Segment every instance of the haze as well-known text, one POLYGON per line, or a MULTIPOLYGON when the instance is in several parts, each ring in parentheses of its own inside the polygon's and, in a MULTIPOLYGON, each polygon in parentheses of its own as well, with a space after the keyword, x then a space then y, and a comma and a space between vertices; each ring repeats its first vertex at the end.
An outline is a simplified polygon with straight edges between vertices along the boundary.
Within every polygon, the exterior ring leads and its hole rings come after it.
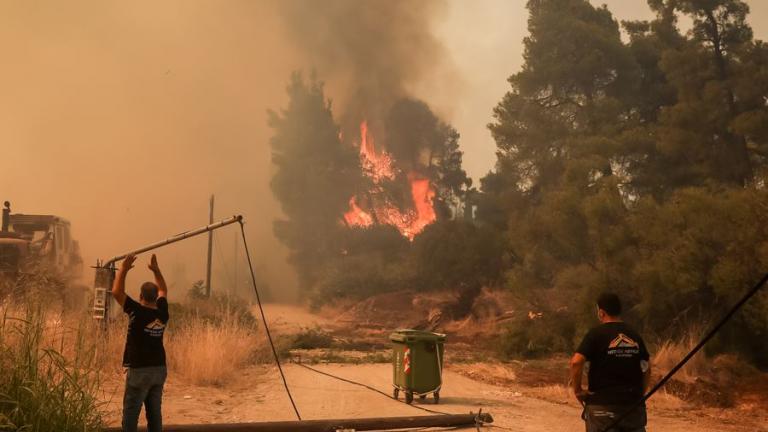
MULTIPOLYGON (((284 261, 285 252, 272 235, 272 221, 280 214, 269 189, 270 155, 265 110, 280 108, 285 101, 284 88, 291 71, 317 69, 318 76, 328 83, 328 95, 338 101, 339 116, 350 115, 351 85, 366 69, 351 72, 330 61, 326 51, 340 53, 333 41, 333 27, 321 50, 307 44, 314 37, 293 19, 313 19, 311 13, 298 18, 285 11, 293 5, 321 8, 325 2, 305 2, 235 1, 128 2, 80 0, 76 1, 5 1, 0 4, 0 48, 5 62, 0 72, 1 200, 11 200, 15 212, 56 214, 68 218, 81 245, 86 265, 207 222, 208 195, 215 194, 217 219, 241 212, 245 217, 259 279, 267 282, 276 298, 292 299, 295 284, 291 268, 284 261)), ((447 1, 440 2, 397 3, 401 10, 411 11, 426 33, 417 47, 429 47, 429 52, 392 50, 403 55, 394 69, 407 71, 396 84, 400 92, 422 98, 462 133, 465 168, 476 181, 493 167, 495 146, 485 125, 491 121, 491 110, 508 88, 507 78, 522 65, 522 39, 526 34, 527 13, 524 0, 447 1)), ((158 254, 179 288, 171 297, 179 299, 192 281, 204 278, 205 238, 162 249, 158 254)), ((234 276, 235 228, 219 232, 214 260, 215 286, 231 285, 234 277, 245 287, 242 257, 238 260, 240 271, 234 276)), ((620 20, 651 18, 645 0, 603 0, 620 20)), ((750 0, 752 25, 757 39, 768 39, 768 3, 750 0)), ((364 54, 382 61, 374 42, 364 54)), ((409 38, 397 37, 392 43, 408 42, 409 38)), ((89 284, 93 273, 87 270, 84 280, 89 284)), ((149 276, 140 269, 133 278, 149 276)))

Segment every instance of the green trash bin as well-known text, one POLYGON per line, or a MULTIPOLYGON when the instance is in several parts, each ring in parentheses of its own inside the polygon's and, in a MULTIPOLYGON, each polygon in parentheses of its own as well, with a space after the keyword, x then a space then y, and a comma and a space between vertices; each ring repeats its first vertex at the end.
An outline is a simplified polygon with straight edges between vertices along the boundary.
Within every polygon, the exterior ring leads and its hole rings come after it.
POLYGON ((434 396, 435 403, 439 403, 440 391, 442 383, 442 375, 445 335, 437 333, 406 329, 396 331, 390 335, 390 339, 393 344, 393 398, 398 399, 400 392, 404 392, 406 403, 411 404, 415 395, 424 400, 430 393, 434 396))

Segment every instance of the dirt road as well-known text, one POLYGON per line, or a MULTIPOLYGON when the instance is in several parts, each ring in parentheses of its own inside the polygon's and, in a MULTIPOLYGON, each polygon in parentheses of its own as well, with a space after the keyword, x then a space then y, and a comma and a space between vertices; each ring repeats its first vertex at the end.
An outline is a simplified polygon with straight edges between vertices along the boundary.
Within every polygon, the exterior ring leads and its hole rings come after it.
MULTIPOLYGON (((197 423, 215 423, 290 420, 295 419, 275 367, 253 367, 243 372, 243 376, 226 389, 189 386, 174 379, 172 372, 167 385, 163 406, 165 422, 170 424, 197 423)), ((526 395, 525 389, 502 388, 469 379, 447 369, 439 406, 432 405, 430 398, 422 404, 417 400, 415 404, 450 413, 478 412, 479 407, 495 416, 495 425, 523 432, 559 431, 568 432, 583 432, 579 409, 574 403, 562 404, 549 402, 526 395)), ((343 418, 411 415, 429 414, 368 390, 323 376, 295 365, 286 365, 285 371, 297 405, 304 419, 343 418)), ((649 430, 671 432, 768 431, 764 422, 761 427, 758 419, 736 423, 731 414, 723 419, 716 418, 719 412, 656 412, 651 410, 649 430)), ((389 394, 391 377, 390 365, 384 364, 367 364, 357 365, 329 364, 316 366, 320 370, 371 385, 389 394)), ((112 388, 116 393, 108 411, 110 424, 119 424, 121 382, 113 381, 112 388)))
MULTIPOLYGON (((440 404, 434 405, 431 398, 423 402, 416 400, 414 404, 450 413, 466 413, 480 409, 493 415, 496 425, 515 431, 528 432, 558 431, 579 432, 584 431, 580 407, 568 397, 564 388, 554 388, 548 391, 561 394, 547 395, 544 390, 518 385, 503 387, 476 380, 467 376, 467 369, 474 366, 446 364, 440 404)), ((291 420, 295 418, 275 367, 257 365, 246 368, 238 378, 224 388, 194 386, 183 382, 170 370, 163 403, 164 421, 168 424, 215 423, 291 420)), ((419 415, 427 413, 377 393, 315 373, 294 364, 287 364, 283 369, 303 419, 344 418, 419 415)), ((754 418, 738 409, 693 411, 684 407, 670 407, 657 404, 651 407, 648 431, 681 432, 699 431, 704 432, 747 432, 768 431, 768 418, 754 418)), ((325 364, 313 366, 323 371, 372 386, 386 393, 391 394, 391 365, 379 364, 325 364)), ((267 311, 278 330, 299 326, 327 325, 326 320, 288 307, 277 307, 267 311)), ((106 407, 108 423, 119 425, 122 390, 122 376, 114 375, 103 388, 113 398, 106 407)))

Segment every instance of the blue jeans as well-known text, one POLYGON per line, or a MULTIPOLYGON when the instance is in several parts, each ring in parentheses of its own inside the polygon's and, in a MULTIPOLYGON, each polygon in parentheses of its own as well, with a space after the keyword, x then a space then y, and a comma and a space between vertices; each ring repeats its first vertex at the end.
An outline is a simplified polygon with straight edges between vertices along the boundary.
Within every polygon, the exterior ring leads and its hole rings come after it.
POLYGON ((142 403, 145 407, 148 432, 162 432, 162 422, 161 407, 163 386, 167 376, 167 370, 165 366, 157 366, 155 367, 129 368, 127 372, 123 406, 123 413, 122 426, 123 432, 136 432, 142 403))

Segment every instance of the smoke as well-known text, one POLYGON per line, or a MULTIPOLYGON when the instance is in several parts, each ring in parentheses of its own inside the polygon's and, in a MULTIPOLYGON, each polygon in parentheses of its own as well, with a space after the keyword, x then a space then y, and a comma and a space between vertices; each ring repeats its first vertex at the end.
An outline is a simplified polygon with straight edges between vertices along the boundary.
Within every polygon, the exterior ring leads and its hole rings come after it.
MULTIPOLYGON (((300 63, 293 55, 270 4, 250 1, 107 2, 82 0, 70 2, 4 2, 0 8, 0 49, 4 54, 4 67, 0 69, 0 147, 2 198, 12 201, 14 212, 58 215, 70 219, 75 236, 80 242, 86 265, 208 223, 208 196, 216 194, 216 219, 244 213, 259 277, 288 299, 295 284, 292 269, 285 264, 283 247, 272 237, 271 226, 279 211, 268 187, 271 171, 265 110, 284 104, 283 83, 300 63)), ((205 278, 205 236, 158 250, 161 266, 173 275, 171 299, 182 300, 190 281, 205 278)), ((214 250, 214 292, 231 289, 223 284, 236 277, 242 290, 248 288, 241 245, 238 276, 234 276, 234 227, 218 231, 214 250)), ((132 274, 131 290, 148 275, 143 257, 132 274)), ((90 285, 93 272, 88 268, 83 281, 90 285)))
POLYGON ((456 81, 445 48, 435 35, 435 28, 448 9, 446 2, 438 0, 370 0, 366 1, 340 0, 313 2, 298 0, 278 1, 278 7, 292 41, 305 60, 328 85, 328 92, 333 98, 335 107, 345 132, 355 132, 362 119, 368 119, 375 134, 380 136, 387 111, 400 98, 410 96, 427 81, 447 77, 448 81, 456 81))
MULTIPOLYGON (((0 170, 1 200, 11 200, 15 213, 56 214, 70 220, 87 265, 208 222, 208 196, 216 194, 216 220, 237 213, 244 214, 259 279, 267 282, 274 299, 293 299, 296 285, 293 269, 285 263, 286 249, 273 237, 272 226, 280 211, 268 187, 272 172, 268 140, 272 133, 266 124, 266 110, 286 106, 285 86, 292 70, 317 70, 345 123, 355 132, 358 120, 366 115, 381 121, 383 111, 443 68, 444 49, 432 35, 432 27, 446 8, 441 1, 283 1, 217 0, 150 2, 79 0, 62 3, 50 0, 39 2, 3 2, 0 6, 0 48, 5 58, 0 73, 0 170)), ((192 281, 205 278, 205 236, 157 251, 172 285, 171 300, 181 300, 192 281)), ((242 245, 235 246, 235 227, 218 231, 214 248, 214 293, 238 285, 243 293, 248 291, 242 245)), ((141 257, 128 283, 134 295, 139 281, 149 276, 141 257)), ((91 284, 93 271, 86 268, 84 284, 91 284)))

